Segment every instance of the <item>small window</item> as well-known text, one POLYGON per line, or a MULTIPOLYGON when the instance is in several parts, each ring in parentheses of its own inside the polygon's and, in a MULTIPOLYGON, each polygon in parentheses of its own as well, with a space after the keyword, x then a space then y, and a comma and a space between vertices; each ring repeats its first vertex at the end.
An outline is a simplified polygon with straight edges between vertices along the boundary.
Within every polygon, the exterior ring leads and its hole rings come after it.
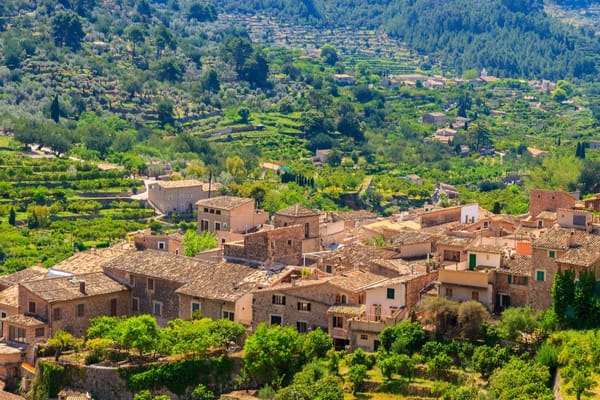
POLYGON ((162 316, 162 303, 157 301, 153 301, 153 315, 156 316, 162 316))
POLYGON ((223 311, 223 319, 227 319, 231 321, 234 321, 235 319, 235 315, 233 311, 223 311))
POLYGON ((335 328, 343 328, 344 324, 344 318, 339 316, 334 316, 332 322, 332 326, 335 328))
POLYGON ((286 300, 285 296, 279 295, 273 295, 272 298, 272 304, 280 305, 284 305, 286 304, 286 300))
POLYGON ((291 246, 292 244, 292 240, 288 240, 287 244, 288 242, 288 246, 291 246))
POLYGON ((135 312, 139 312, 139 298, 133 297, 132 300, 132 311, 135 312))
POLYGON ((283 324, 283 320, 281 315, 272 314, 271 316, 270 314, 270 326, 274 326, 277 325, 282 326, 283 324))
POLYGON ((79 317, 83 317, 85 314, 85 305, 83 304, 78 304, 77 307, 77 316, 79 317))
POLYGON ((54 321, 58 321, 62 319, 62 315, 61 308, 53 308, 53 319, 54 321))
POLYGON ((165 242, 159 241, 158 244, 158 250, 165 250, 166 246, 165 242))
POLYGON ((136 279, 134 275, 130 275, 129 278, 129 283, 131 287, 135 287, 136 279))
POLYGON ((301 311, 310 312, 311 310, 311 303, 307 302, 298 302, 297 305, 297 310, 301 311))
POLYGON ((387 299, 394 299, 395 297, 395 289, 393 288, 387 288, 387 299))
POLYGON ((472 300, 479 301, 479 292, 477 291, 472 291, 472 300))
POLYGON ((536 280, 539 281, 545 281, 545 271, 541 270, 536 270, 536 280))
POLYGON ((216 210, 216 214, 219 215, 221 215, 221 210, 216 210))
POLYGON ((208 208, 204 208, 204 210, 202 210, 206 213, 208 213, 208 208))
POLYGON ((30 314, 31 313, 35 314, 36 312, 36 303, 30 300, 28 308, 30 314))
POLYGON ((147 282, 147 286, 148 290, 153 291, 154 289, 154 279, 150 278, 148 278, 147 282))
POLYGON ((35 329, 35 338, 44 337, 45 333, 45 329, 44 327, 40 327, 35 329))
POLYGON ((488 229, 489 227, 489 223, 488 221, 484 221, 483 223, 483 227, 484 229, 488 229))
POLYGON ((297 324, 297 331, 300 333, 306 333, 308 330, 308 326, 307 322, 302 321, 298 321, 297 324))
POLYGON ((336 301, 334 301, 338 304, 345 304, 347 303, 347 299, 346 295, 342 294, 340 295, 336 295, 336 301))
POLYGON ((360 337, 361 340, 368 340, 368 335, 366 334, 361 334, 360 337))
POLYGON ((200 312, 201 308, 201 306, 199 302, 192 302, 191 305, 191 309, 192 317, 194 313, 196 313, 200 312))
POLYGON ((215 222, 215 231, 220 231, 221 229, 221 223, 219 222, 215 222))
POLYGON ((447 297, 451 297, 453 296, 453 292, 452 288, 445 288, 445 296, 447 297))
POLYGON ((554 250, 550 250, 548 253, 548 257, 551 258, 555 258, 555 252, 554 250))
POLYGON ((330 265, 326 265, 326 272, 331 274, 333 270, 333 267, 330 265))

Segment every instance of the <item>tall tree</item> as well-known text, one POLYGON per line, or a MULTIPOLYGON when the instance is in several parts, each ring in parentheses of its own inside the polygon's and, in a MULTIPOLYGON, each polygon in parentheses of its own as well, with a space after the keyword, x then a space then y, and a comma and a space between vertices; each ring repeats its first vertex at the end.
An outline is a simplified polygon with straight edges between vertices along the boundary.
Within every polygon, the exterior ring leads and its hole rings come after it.
POLYGON ((57 46, 65 46, 70 48, 74 51, 81 49, 81 42, 85 36, 81 19, 78 15, 72 12, 58 12, 52 19, 51 23, 52 35, 57 46))
POLYGON ((60 105, 58 95, 55 95, 51 103, 50 108, 50 115, 51 119, 58 123, 60 118, 60 105))

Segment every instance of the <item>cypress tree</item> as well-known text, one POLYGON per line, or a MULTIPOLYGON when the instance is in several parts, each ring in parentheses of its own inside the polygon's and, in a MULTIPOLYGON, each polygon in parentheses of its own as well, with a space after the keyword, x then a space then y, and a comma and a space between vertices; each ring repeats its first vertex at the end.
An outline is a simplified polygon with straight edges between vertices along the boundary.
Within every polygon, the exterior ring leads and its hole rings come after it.
POLYGON ((60 118, 60 106, 59 102, 58 95, 55 95, 50 106, 50 113, 51 119, 58 123, 60 118))
POLYGON ((10 225, 15 226, 16 224, 16 213, 14 209, 15 208, 11 208, 10 210, 8 222, 10 225))

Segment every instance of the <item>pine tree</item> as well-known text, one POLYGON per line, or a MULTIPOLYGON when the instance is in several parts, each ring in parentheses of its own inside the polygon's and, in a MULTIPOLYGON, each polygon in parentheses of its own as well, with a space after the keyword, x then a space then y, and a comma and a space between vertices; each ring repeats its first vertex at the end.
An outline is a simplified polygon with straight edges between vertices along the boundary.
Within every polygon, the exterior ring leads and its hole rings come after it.
POLYGON ((58 97, 58 95, 55 95, 50 106, 50 113, 51 119, 58 123, 60 118, 60 105, 58 97))
POLYGON ((10 225, 15 226, 16 224, 16 213, 14 209, 15 208, 11 208, 10 210, 8 222, 10 225))

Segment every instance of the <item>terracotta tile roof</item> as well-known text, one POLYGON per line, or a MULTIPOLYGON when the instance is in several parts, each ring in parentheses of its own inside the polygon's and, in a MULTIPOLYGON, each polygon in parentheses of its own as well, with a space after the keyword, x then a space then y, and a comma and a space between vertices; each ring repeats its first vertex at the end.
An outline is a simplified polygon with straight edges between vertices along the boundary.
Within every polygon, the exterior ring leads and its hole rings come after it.
POLYGON ((329 253, 323 254, 321 257, 323 264, 327 264, 351 268, 367 266, 375 259, 390 259, 399 256, 398 252, 386 249, 358 244, 352 244, 350 245, 341 247, 329 253))
POLYGON ((217 196, 219 197, 214 197, 197 201, 196 204, 197 206, 208 207, 216 208, 226 210, 230 210, 238 207, 250 202, 255 201, 251 198, 245 198, 233 196, 217 196))
POLYGON ((123 242, 108 248, 98 249, 77 253, 65 260, 53 266, 50 270, 55 270, 67 272, 72 274, 76 274, 96 272, 101 272, 106 264, 118 257, 126 253, 136 251, 133 243, 123 242))
POLYGON ((355 220, 372 219, 376 219, 377 215, 366 210, 359 210, 355 211, 340 212, 334 213, 334 217, 336 220, 351 221, 355 220))
POLYGON ((35 317, 23 315, 24 314, 17 314, 19 315, 14 315, 6 317, 1 319, 3 322, 7 322, 16 325, 28 327, 47 325, 45 322, 35 317))
POLYGON ((109 271, 116 270, 177 282, 184 284, 189 282, 191 277, 195 276, 195 271, 204 265, 209 263, 204 261, 156 250, 144 250, 124 254, 106 264, 105 269, 109 271))
POLYGON ((424 261, 420 262, 416 262, 410 263, 402 259, 379 259, 377 260, 373 260, 373 263, 378 266, 386 268, 393 271, 396 271, 399 276, 410 276, 408 275, 416 276, 421 275, 426 273, 427 268, 424 261))
POLYGON ((348 271, 340 275, 335 275, 329 278, 329 283, 333 285, 348 291, 355 291, 369 284, 374 283, 380 281, 384 279, 381 275, 377 275, 369 272, 358 269, 354 270, 348 271))
POLYGON ((477 252, 489 253, 496 254, 501 254, 503 250, 503 247, 489 244, 484 244, 477 242, 475 242, 470 244, 467 248, 468 251, 477 252))
POLYGON ((0 305, 6 305, 11 307, 18 308, 18 285, 14 285, 0 292, 0 305))
POLYGON ((390 240, 392 245, 406 245, 422 243, 429 241, 431 241, 431 235, 415 231, 405 230, 407 231, 400 231, 394 234, 390 240))
POLYGON ((35 281, 22 283, 21 286, 38 296, 49 303, 53 303, 58 302, 90 297, 100 295, 114 293, 128 290, 128 288, 112 279, 102 272, 94 272, 96 273, 81 274, 74 276, 43 279, 35 281), (85 281, 85 294, 80 291, 80 283, 85 281))
POLYGON ((228 263, 224 262, 212 265, 204 265, 204 268, 197 269, 194 274, 194 279, 177 290, 176 293, 192 296, 211 299, 215 299, 232 302, 252 291, 262 286, 268 285, 269 279, 266 271, 256 269, 245 265, 228 263))
POLYGON ((20 396, 15 394, 4 391, 0 391, 0 400, 25 400, 25 397, 20 396))
POLYGON ((504 259, 503 264, 501 268, 497 269, 497 272, 510 274, 514 275, 529 276, 531 275, 531 269, 532 263, 531 256, 518 254, 511 257, 504 259))
POLYGON ((446 235, 442 235, 437 242, 438 247, 440 245, 455 247, 465 248, 471 244, 474 239, 472 238, 466 238, 446 235))
POLYGON ((191 179, 189 180, 185 180, 163 181, 159 181, 153 182, 157 185, 161 187, 166 189, 177 188, 182 188, 189 187, 202 186, 204 182, 201 182, 195 179, 191 179))
POLYGON ((340 314, 344 315, 355 316, 362 315, 365 311, 366 308, 365 305, 337 305, 329 307, 327 311, 328 314, 340 314))
POLYGON ((28 268, 27 268, 9 275, 1 276, 0 279, 0 283, 10 286, 23 282, 39 279, 46 277, 49 271, 45 268, 37 266, 33 266, 28 268))
POLYGON ((276 212, 275 215, 285 216, 292 217, 299 217, 320 216, 319 212, 309 208, 305 207, 300 204, 297 204, 290 206, 276 212))
POLYGON ((563 255, 556 259, 556 263, 560 263, 588 267, 597 262, 600 258, 600 237, 593 237, 586 243, 579 247, 571 248, 563 255))
POLYGON ((543 219, 556 220, 557 216, 557 214, 556 212, 546 211, 542 211, 536 216, 534 217, 537 219, 543 219))
POLYGON ((595 234, 591 234, 581 230, 570 229, 566 228, 554 227, 547 230, 540 234, 539 238, 533 241, 532 247, 537 248, 543 248, 561 250, 567 250, 575 246, 583 246, 590 242, 596 242, 598 236, 595 234))

